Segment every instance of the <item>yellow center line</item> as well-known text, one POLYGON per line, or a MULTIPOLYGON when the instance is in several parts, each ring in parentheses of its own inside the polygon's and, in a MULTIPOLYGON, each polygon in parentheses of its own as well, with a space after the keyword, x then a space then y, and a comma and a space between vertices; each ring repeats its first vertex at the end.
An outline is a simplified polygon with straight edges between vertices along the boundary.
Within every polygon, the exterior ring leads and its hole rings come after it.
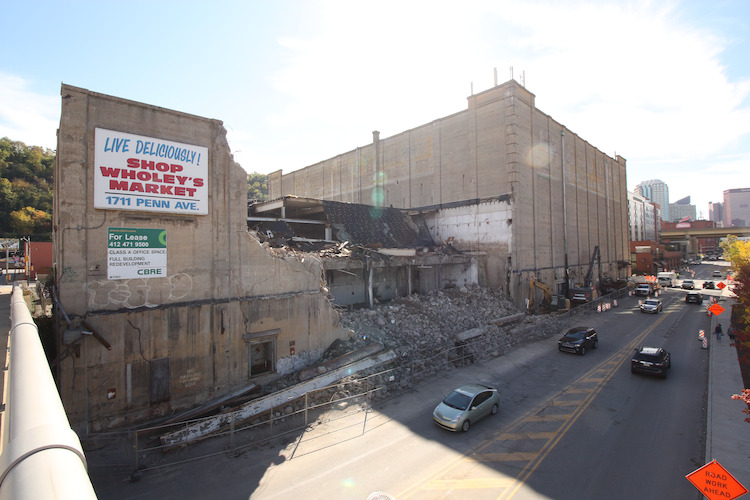
POLYGON ((632 352, 668 315, 665 314, 620 350, 613 354, 577 379, 567 387, 496 432, 490 439, 474 447, 451 461, 397 495, 399 499, 409 498, 421 490, 438 490, 442 484, 445 490, 481 488, 502 488, 506 490, 497 498, 512 498, 585 410, 632 352), (472 461, 487 462, 521 461, 527 463, 515 478, 502 478, 497 480, 464 478, 458 479, 440 479, 461 464, 472 461), (480 453, 499 441, 520 439, 546 440, 537 452, 480 453), (557 430, 544 432, 516 432, 525 424, 542 423, 562 420, 562 424, 557 430), (539 414, 552 406, 559 407, 566 407, 570 409, 566 414, 539 414), (577 395, 577 399, 571 400, 560 399, 570 395, 577 395), (594 387, 581 387, 582 384, 594 384, 594 387), (582 400, 579 395, 586 395, 582 400), (479 486, 492 484, 496 486, 479 486))
POLYGON ((616 373, 617 369, 630 355, 635 346, 639 345, 668 315, 663 315, 648 328, 634 339, 629 342, 624 348, 610 357, 610 361, 619 360, 618 362, 613 363, 610 373, 590 396, 586 398, 585 402, 574 411, 574 415, 559 432, 558 435, 545 444, 538 457, 534 460, 530 461, 524 469, 517 475, 515 485, 501 494, 498 499, 507 499, 512 498, 541 463, 585 410, 609 380, 616 373))

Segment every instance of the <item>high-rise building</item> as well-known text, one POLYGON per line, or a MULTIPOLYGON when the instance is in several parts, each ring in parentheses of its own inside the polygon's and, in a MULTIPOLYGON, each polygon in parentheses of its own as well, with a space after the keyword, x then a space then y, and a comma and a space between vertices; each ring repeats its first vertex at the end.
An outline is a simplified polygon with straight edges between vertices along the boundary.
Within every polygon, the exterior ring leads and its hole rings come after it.
POLYGON ((695 221, 697 217, 696 216, 697 211, 695 205, 690 204, 691 198, 692 197, 688 196, 681 199, 674 203, 670 203, 669 208, 670 218, 672 222, 679 222, 686 218, 690 220, 695 221))
POLYGON ((718 224, 722 224, 723 218, 723 206, 721 202, 708 202, 708 211, 709 217, 707 218, 711 221, 717 222, 718 224))
POLYGON ((730 189, 723 192, 724 199, 723 206, 723 219, 724 227, 746 227, 750 226, 750 188, 740 188, 736 189, 730 189))
POLYGON ((647 199, 653 203, 658 204, 661 210, 661 220, 670 221, 669 192, 667 184, 660 180, 654 179, 653 180, 641 181, 635 188, 635 193, 647 199))
POLYGON ((656 219, 659 217, 659 211, 657 207, 645 198, 632 192, 628 191, 629 225, 630 223, 630 237, 631 241, 658 241, 659 224, 656 219))

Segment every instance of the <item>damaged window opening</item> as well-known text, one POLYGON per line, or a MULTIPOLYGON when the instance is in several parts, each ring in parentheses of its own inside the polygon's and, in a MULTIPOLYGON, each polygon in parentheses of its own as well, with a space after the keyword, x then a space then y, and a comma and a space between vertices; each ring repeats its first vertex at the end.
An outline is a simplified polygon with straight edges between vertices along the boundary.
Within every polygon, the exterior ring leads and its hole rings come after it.
POLYGON ((243 339, 247 345, 248 374, 248 378, 250 378, 265 374, 272 373, 275 371, 275 364, 277 344, 277 339, 281 329, 270 330, 243 335, 243 339))

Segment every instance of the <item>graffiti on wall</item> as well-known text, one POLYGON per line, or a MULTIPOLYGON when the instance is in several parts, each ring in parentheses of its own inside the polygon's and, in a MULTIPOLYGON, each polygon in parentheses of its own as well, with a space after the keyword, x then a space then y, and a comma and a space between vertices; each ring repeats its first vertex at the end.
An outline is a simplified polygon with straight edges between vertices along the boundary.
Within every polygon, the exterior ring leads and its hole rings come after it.
POLYGON ((106 280, 88 282, 86 286, 88 298, 88 308, 93 309, 100 309, 114 306, 127 308, 156 307, 166 302, 180 301, 189 294, 193 287, 193 281, 190 275, 183 273, 178 273, 164 278, 138 278, 114 281, 106 280))

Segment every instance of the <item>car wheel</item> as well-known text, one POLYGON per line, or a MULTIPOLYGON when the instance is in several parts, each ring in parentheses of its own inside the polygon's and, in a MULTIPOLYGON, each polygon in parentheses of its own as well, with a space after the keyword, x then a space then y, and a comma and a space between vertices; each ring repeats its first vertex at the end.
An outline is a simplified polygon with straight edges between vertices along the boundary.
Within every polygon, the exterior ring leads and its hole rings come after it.
POLYGON ((599 339, 595 340, 592 347, 594 348, 592 349, 597 349, 598 347, 598 340, 599 339))
POLYGON ((498 413, 498 409, 499 409, 497 404, 494 404, 491 409, 491 413, 492 415, 496 415, 498 413))
POLYGON ((470 422, 469 420, 465 420, 462 425, 462 428, 461 428, 463 432, 467 432, 469 430, 470 426, 470 422))
POLYGON ((631 373, 636 373, 636 372, 635 368, 631 366, 631 373))
POLYGON ((581 356, 585 355, 586 351, 586 350, 585 346, 581 346, 580 350, 579 352, 581 356))

